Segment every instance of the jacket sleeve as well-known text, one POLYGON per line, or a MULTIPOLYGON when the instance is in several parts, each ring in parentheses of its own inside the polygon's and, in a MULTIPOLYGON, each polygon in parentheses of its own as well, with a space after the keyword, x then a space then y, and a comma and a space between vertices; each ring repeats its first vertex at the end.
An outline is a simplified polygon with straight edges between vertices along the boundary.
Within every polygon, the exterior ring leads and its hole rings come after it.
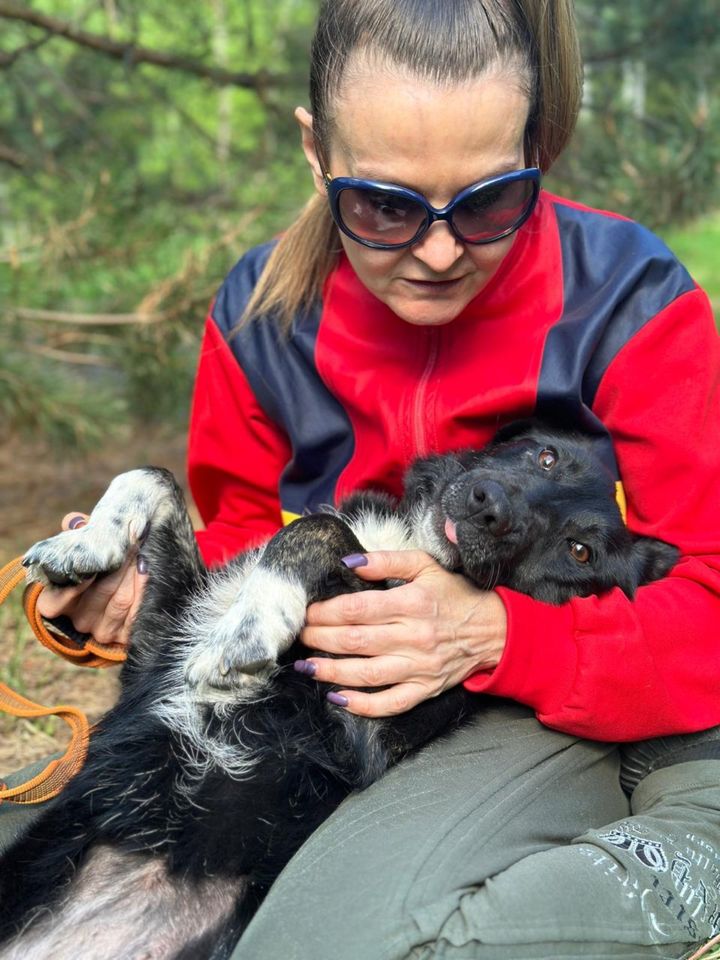
POLYGON ((720 417, 720 345, 706 296, 697 288, 678 297, 647 324, 619 351, 608 367, 596 395, 593 408, 612 435, 628 502, 628 525, 635 532, 667 540, 680 548, 682 558, 666 578, 640 588, 632 602, 619 590, 553 607, 505 589, 498 589, 508 612, 508 639, 502 660, 492 672, 478 672, 465 682, 467 689, 509 697, 533 707, 540 721, 561 731, 601 740, 629 740, 704 729, 720 723, 720 451, 717 434, 720 417))
POLYGON ((195 386, 190 423, 188 454, 188 471, 191 490, 206 529, 197 532, 198 543, 205 562, 211 565, 223 563, 242 550, 257 543, 276 532, 282 525, 278 488, 280 474, 290 458, 290 446, 284 431, 266 415, 254 395, 240 366, 211 314, 207 321, 195 386))

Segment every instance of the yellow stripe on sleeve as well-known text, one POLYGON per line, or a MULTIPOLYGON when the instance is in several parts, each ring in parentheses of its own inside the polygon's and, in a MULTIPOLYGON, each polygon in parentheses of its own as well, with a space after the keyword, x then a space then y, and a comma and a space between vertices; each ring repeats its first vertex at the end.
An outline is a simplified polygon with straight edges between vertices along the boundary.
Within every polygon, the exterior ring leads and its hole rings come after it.
POLYGON ((623 521, 627 526, 627 504, 626 497, 622 481, 617 481, 615 485, 615 495, 616 501, 622 516, 623 521))

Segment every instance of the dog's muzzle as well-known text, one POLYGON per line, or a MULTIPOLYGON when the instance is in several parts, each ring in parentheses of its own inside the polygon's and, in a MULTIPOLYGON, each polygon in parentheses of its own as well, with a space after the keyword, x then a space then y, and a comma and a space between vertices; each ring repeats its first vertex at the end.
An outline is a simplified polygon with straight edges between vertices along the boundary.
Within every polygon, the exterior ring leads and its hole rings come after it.
POLYGON ((474 483, 468 492, 466 500, 467 519, 479 526, 484 526, 490 534, 496 538, 500 538, 509 532, 512 522, 512 511, 509 499, 502 485, 496 481, 488 479, 474 483))

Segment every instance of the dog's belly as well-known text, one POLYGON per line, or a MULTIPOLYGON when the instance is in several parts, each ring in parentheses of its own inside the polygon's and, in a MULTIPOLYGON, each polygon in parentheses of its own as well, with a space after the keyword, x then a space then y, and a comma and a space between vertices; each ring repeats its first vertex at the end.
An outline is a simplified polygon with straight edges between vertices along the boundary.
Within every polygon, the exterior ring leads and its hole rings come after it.
POLYGON ((207 954, 199 942, 208 933, 219 936, 243 891, 244 879, 206 878, 198 882, 168 875, 164 859, 123 852, 104 845, 96 848, 69 887, 67 895, 53 908, 44 908, 20 935, 0 948, 0 960, 76 960, 79 956, 99 960, 170 960, 182 950, 191 949, 193 942, 198 942, 198 951, 187 955, 202 957, 207 954))

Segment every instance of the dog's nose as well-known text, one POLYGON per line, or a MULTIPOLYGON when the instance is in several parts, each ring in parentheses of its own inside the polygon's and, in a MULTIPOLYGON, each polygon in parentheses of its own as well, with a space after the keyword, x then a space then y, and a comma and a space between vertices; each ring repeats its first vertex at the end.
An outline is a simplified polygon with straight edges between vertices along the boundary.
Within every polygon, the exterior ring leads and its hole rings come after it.
POLYGON ((496 537, 501 537, 509 531, 511 524, 511 510, 510 503, 501 484, 491 480, 486 480, 474 484, 470 490, 467 499, 467 505, 468 515, 477 521, 484 523, 490 533, 496 537))

